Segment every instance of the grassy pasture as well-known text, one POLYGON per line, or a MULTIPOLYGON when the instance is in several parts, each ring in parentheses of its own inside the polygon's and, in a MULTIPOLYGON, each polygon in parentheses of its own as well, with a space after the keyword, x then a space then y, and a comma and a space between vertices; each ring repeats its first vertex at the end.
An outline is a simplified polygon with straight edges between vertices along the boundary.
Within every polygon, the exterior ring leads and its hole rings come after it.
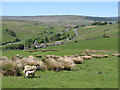
MULTIPOLYGON (((36 38, 37 35, 38 37, 38 34, 44 31, 48 32, 53 31, 55 33, 59 32, 65 29, 63 28, 65 27, 56 26, 52 29, 51 30, 47 28, 50 26, 44 25, 43 24, 41 25, 42 24, 36 25, 35 26, 35 22, 21 21, 3 21, 3 29, 6 29, 7 28, 12 30, 16 33, 18 38, 19 38, 23 41, 27 40, 25 39, 36 38)), ((1 41, 6 42, 4 41, 9 41, 14 39, 15 38, 11 36, 11 38, 8 34, 7 36, 6 33, 3 33, 2 39, 3 38, 5 38, 1 41)))
POLYGON ((118 63, 117 65, 118 60, 117 60, 118 58, 110 56, 109 58, 99 59, 95 59, 89 60, 84 62, 84 64, 77 65, 76 70, 74 71, 63 71, 59 72, 47 71, 38 71, 36 74, 36 78, 24 78, 23 76, 19 77, 3 77, 3 88, 37 88, 87 88, 117 88, 118 86, 118 63), (37 76, 41 76, 40 78, 37 76), (101 72, 100 74, 98 73, 101 72))
MULTIPOLYGON (((36 74, 36 78, 26 78, 26 80, 23 76, 19 77, 3 77, 3 88, 7 87, 8 88, 48 88, 88 88, 117 88, 118 86, 118 58, 116 57, 111 56, 113 52, 114 53, 117 52, 117 39, 115 38, 102 38, 104 39, 88 40, 82 42, 74 43, 70 43, 68 44, 48 47, 45 49, 60 49, 63 51, 53 52, 41 52, 43 51, 36 52, 36 54, 45 56, 46 55, 51 54, 64 56, 63 55, 77 54, 81 52, 80 51, 87 49, 106 49, 110 50, 110 52, 102 53, 103 54, 108 54, 109 56, 108 58, 96 59, 88 60, 86 61, 82 64, 77 65, 77 67, 72 71, 63 71, 59 72, 47 71, 38 71, 36 74), (101 42, 102 40, 102 44, 97 42, 101 42), (114 41, 116 43, 110 43, 114 41), (37 76, 41 76, 40 78, 37 76)), ((17 53, 24 56, 32 55, 34 54, 29 52, 16 50, 10 51, 10 50, 8 51, 4 51, 3 54, 4 55, 8 56, 10 58, 15 54, 17 53)))
MULTIPOLYGON (((111 56, 113 52, 114 53, 117 53, 118 51, 118 40, 117 36, 118 36, 117 24, 112 24, 114 25, 100 26, 96 26, 92 28, 85 28, 83 27, 78 29, 79 36, 75 38, 75 40, 73 40, 67 43, 62 45, 52 46, 47 47, 44 49, 59 49, 62 51, 55 52, 51 51, 47 52, 40 51, 36 52, 36 55, 41 55, 43 56, 51 54, 58 55, 62 56, 67 55, 79 54, 82 51, 86 49, 95 49, 101 50, 105 49, 110 50, 110 52, 102 53, 100 54, 107 54, 110 56, 107 58, 95 59, 85 61, 83 64, 79 64, 73 71, 63 71, 59 72, 47 71, 38 71, 36 74, 36 78, 24 78, 23 76, 17 77, 3 77, 3 88, 50 88, 117 88, 118 86, 118 58, 116 57, 111 56), (85 39, 97 37, 101 36, 103 33, 107 33, 105 34, 112 36, 109 38, 102 38, 90 40, 85 40, 85 39), (104 30, 108 29, 108 28, 111 30, 104 32, 104 30), (75 43, 73 42, 76 40, 79 42, 75 43), (40 78, 37 76, 41 76, 40 78)), ((7 21, 2 23, 6 23, 5 27, 10 27, 14 29, 17 34, 19 38, 20 38, 24 41, 27 38, 31 37, 31 38, 35 37, 38 32, 40 32, 45 29, 45 27, 41 25, 39 26, 34 26, 32 22, 28 22, 27 24, 21 21, 21 22, 15 21, 17 22, 7 21), (16 24, 14 28, 14 26, 15 22, 16 24), (6 24, 10 23, 9 24, 9 25, 6 24), (31 27, 30 25, 31 23, 31 27), (31 34, 32 32, 32 36, 31 34)), ((23 50, 5 50, 7 51, 3 51, 2 54, 3 56, 7 56, 8 58, 12 58, 15 54, 19 54, 23 56, 27 56, 32 55, 34 56, 33 52, 27 52, 23 50)), ((62 30, 64 28, 62 27, 56 27, 53 29, 55 33, 62 30)), ((71 30, 70 33, 72 33, 71 30)), ((5 37, 4 35, 3 38, 5 37)))
MULTIPOLYGON (((46 49, 59 49, 62 51, 55 52, 51 51, 47 52, 39 51, 36 52, 36 55, 42 55, 44 56, 50 54, 51 56, 51 54, 63 56, 64 55, 80 54, 80 52, 86 49, 99 49, 97 50, 102 49, 100 50, 104 49, 111 50, 112 54, 113 53, 117 52, 118 48, 118 39, 114 38, 99 38, 101 39, 89 40, 88 40, 80 42, 80 41, 77 43, 73 43, 73 42, 66 44, 54 46, 50 46, 45 48, 46 49)), ((3 51, 2 55, 5 56, 9 57, 10 58, 14 56, 15 54, 19 54, 24 56, 33 55, 34 55, 33 52, 29 52, 22 50, 6 50, 8 51, 3 51)))
POLYGON ((106 25, 100 26, 96 26, 92 28, 83 28, 85 27, 80 28, 77 30, 79 34, 79 36, 75 39, 78 40, 82 40, 89 39, 93 38, 100 37, 104 34, 106 34, 112 37, 117 38, 118 36, 118 24, 114 24, 112 25, 106 25), (106 30, 109 29, 108 31, 103 31, 106 30))

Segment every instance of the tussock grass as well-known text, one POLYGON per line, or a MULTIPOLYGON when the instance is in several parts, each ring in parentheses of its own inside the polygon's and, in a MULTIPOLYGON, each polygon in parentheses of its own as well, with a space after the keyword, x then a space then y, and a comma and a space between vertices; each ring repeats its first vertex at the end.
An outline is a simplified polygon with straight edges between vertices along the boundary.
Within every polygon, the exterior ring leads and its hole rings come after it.
POLYGON ((20 58, 22 57, 18 55, 15 55, 12 59, 12 60, 7 58, 7 57, 4 56, 0 58, 0 64, 1 72, 3 76, 18 76, 22 74, 21 72, 23 71, 24 67, 24 66, 29 65, 33 66, 39 64, 40 65, 40 69, 42 70, 45 69, 45 64, 41 61, 38 60, 32 56, 20 58))

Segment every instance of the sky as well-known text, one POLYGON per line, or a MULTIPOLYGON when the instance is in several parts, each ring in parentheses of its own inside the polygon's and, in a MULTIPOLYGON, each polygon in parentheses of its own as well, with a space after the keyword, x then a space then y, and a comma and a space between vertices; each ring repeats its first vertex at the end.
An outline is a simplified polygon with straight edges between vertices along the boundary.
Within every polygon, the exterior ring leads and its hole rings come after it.
POLYGON ((3 2, 2 5, 2 16, 31 16, 48 15, 79 15, 90 16, 107 17, 114 17, 118 16, 118 3, 116 2, 3 2))

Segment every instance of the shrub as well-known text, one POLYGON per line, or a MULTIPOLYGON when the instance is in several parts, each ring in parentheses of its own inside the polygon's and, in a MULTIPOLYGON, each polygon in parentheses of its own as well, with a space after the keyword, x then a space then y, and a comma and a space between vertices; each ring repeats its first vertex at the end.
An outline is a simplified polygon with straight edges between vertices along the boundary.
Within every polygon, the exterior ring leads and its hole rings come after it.
POLYGON ((7 60, 2 60, 0 61, 1 65, 0 63, 1 72, 3 76, 20 76, 21 74, 20 69, 16 63, 14 61, 6 59, 7 60))
POLYGON ((78 41, 75 41, 76 44, 78 41))
POLYGON ((8 50, 12 49, 16 49, 23 50, 24 49, 24 45, 22 44, 10 44, 12 45, 7 45, 4 47, 2 48, 5 50, 10 49, 8 50))

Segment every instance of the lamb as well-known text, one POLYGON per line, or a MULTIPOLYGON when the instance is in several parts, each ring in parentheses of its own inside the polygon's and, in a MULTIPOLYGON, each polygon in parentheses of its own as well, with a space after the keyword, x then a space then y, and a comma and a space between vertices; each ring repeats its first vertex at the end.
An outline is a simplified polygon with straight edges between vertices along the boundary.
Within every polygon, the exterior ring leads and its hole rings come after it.
POLYGON ((24 68, 23 73, 25 74, 26 71, 29 71, 38 70, 39 67, 41 67, 37 64, 36 66, 32 66, 26 65, 24 68))
POLYGON ((31 74, 32 77, 36 77, 35 76, 36 69, 35 69, 31 71, 25 71, 25 76, 23 77, 29 77, 31 74))

